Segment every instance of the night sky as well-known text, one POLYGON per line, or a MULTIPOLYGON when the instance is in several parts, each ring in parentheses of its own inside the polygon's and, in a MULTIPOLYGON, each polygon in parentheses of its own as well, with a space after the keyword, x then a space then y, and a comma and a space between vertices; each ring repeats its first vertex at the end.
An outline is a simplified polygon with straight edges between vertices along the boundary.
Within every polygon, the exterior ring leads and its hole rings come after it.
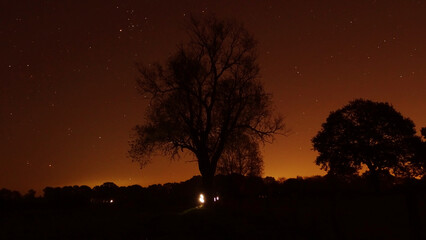
POLYGON ((185 40, 184 25, 191 13, 200 16, 213 13, 220 18, 234 18, 243 23, 259 42, 259 61, 265 88, 274 95, 275 109, 285 117, 285 123, 291 131, 288 137, 279 136, 274 143, 263 148, 265 167, 264 176, 283 177, 309 176, 326 173, 314 164, 316 153, 312 151, 311 138, 317 133, 330 111, 336 110, 355 98, 366 98, 376 101, 388 101, 405 116, 411 118, 419 129, 426 125, 426 1, 298 1, 129 1, 51 1, 1 1, 0 6, 0 187, 26 192, 31 187, 39 192, 46 186, 87 185, 92 187, 111 180, 120 186, 138 184, 145 186, 152 184, 187 180, 200 172, 189 154, 177 162, 160 156, 143 170, 127 156, 129 136, 133 126, 143 122, 146 103, 135 89, 137 73, 135 63, 164 62, 176 49, 177 44, 185 40))

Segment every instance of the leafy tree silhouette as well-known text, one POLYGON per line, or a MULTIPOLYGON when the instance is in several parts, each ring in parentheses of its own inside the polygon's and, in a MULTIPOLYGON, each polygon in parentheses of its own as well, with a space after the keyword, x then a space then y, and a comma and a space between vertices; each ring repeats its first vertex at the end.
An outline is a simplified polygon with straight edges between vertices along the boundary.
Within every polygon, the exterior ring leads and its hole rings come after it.
POLYGON ((331 112, 322 128, 312 140, 314 150, 318 151, 319 155, 316 160, 316 164, 327 171, 329 175, 340 176, 349 176, 358 173, 362 166, 367 166, 368 170, 367 174, 375 182, 377 189, 378 185, 379 177, 391 174, 396 176, 411 177, 416 175, 415 167, 411 161, 415 153, 415 149, 412 143, 416 140, 414 123, 409 119, 404 117, 391 106, 387 103, 369 101, 371 100, 356 99, 337 111, 331 112))
MULTIPOLYGON (((179 153, 184 150, 191 152, 196 157, 199 169, 202 176, 205 194, 209 197, 218 162, 227 146, 240 135, 249 136, 254 143, 273 141, 273 135, 283 128, 282 118, 273 114, 271 95, 265 91, 259 77, 259 67, 257 63, 256 42, 243 26, 233 21, 220 20, 213 16, 209 16, 201 19, 192 17, 186 29, 190 40, 185 44, 181 44, 163 67, 159 64, 138 66, 140 77, 137 82, 141 93, 151 100, 146 112, 146 122, 134 128, 134 135, 131 140, 129 154, 132 159, 140 163, 142 167, 149 163, 151 154, 159 151, 166 155, 179 158, 179 153)), ((212 200, 207 196, 206 201, 212 200)))
POLYGON ((415 145, 416 151, 416 155, 414 159, 413 158, 413 163, 416 167, 418 177, 422 176, 424 178, 426 175, 426 129, 425 127, 421 129, 421 132, 422 138, 420 137, 416 139, 413 142, 414 147, 415 145))

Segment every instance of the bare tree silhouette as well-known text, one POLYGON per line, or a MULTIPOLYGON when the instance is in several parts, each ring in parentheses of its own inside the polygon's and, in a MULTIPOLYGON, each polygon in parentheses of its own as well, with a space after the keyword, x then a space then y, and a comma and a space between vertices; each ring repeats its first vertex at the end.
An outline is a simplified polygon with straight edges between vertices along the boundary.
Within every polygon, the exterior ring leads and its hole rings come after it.
POLYGON ((248 136, 244 135, 240 135, 238 138, 230 142, 226 147, 218 163, 217 169, 219 174, 238 174, 246 176, 261 176, 263 172, 263 160, 260 152, 258 143, 251 140, 248 136))
MULTIPOLYGON (((265 91, 259 77, 259 67, 257 63, 256 42, 243 26, 233 21, 220 20, 213 16, 209 16, 201 19, 191 18, 187 28, 189 40, 186 44, 181 44, 174 55, 167 62, 164 66, 157 64, 139 66, 140 77, 137 82, 141 93, 150 99, 150 103, 146 113, 146 122, 134 128, 134 135, 130 143, 129 155, 135 161, 139 162, 142 167, 149 163, 151 154, 158 151, 173 157, 179 156, 180 151, 187 150, 193 153, 197 160, 199 169, 203 179, 205 194, 209 195, 218 162, 227 146, 241 135, 248 136, 254 144, 272 141, 274 134, 283 129, 282 117, 273 114, 271 95, 265 91)), ((211 200, 208 196, 207 201, 211 200)))

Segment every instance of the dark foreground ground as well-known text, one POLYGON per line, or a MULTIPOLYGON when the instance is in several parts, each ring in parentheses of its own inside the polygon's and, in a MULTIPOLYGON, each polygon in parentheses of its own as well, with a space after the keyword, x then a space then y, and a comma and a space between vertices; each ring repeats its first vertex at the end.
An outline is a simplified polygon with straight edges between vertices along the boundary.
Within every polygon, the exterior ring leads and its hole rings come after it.
POLYGON ((242 199, 229 201, 223 200, 222 204, 210 209, 195 207, 174 207, 166 206, 149 208, 150 206, 137 207, 123 206, 116 204, 97 204, 79 207, 52 207, 46 204, 21 207, 2 207, 0 215, 0 239, 426 239, 426 198, 424 194, 418 194, 413 198, 403 194, 368 194, 355 196, 340 195, 326 196, 293 196, 265 199, 242 199))

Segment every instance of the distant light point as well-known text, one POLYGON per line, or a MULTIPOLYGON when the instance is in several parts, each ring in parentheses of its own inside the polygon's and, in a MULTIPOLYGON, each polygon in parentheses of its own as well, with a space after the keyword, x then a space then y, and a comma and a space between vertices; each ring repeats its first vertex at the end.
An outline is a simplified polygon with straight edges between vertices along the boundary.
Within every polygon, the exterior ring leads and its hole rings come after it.
POLYGON ((71 136, 73 131, 72 128, 68 127, 67 130, 67 135, 70 136, 71 136))

